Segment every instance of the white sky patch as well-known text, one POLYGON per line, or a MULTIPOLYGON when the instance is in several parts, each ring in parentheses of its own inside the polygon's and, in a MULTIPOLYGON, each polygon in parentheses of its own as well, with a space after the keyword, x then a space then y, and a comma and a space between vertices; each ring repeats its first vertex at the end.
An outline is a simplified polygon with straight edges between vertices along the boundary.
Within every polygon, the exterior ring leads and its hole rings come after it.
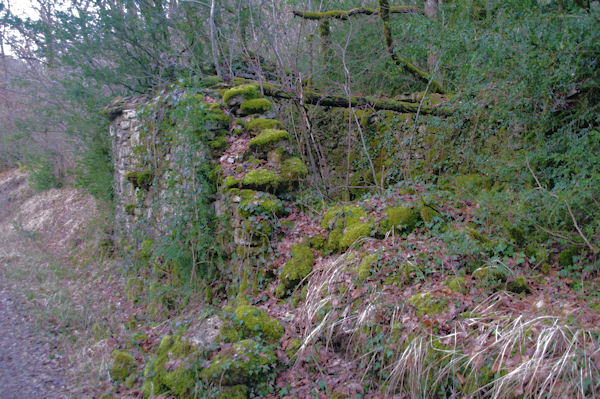
POLYGON ((37 2, 30 0, 10 0, 4 4, 8 3, 13 14, 17 15, 22 18, 26 18, 37 19, 38 14, 34 6, 37 2))

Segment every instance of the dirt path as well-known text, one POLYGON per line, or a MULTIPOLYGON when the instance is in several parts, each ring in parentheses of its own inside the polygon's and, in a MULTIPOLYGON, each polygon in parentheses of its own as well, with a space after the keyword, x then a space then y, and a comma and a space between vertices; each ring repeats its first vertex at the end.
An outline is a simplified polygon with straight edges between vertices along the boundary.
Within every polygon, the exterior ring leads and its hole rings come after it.
POLYGON ((20 307, 20 298, 13 283, 8 281, 6 271, 21 260, 32 261, 26 245, 15 236, 15 232, 10 223, 11 214, 31 193, 26 186, 26 176, 24 172, 13 171, 0 174, 0 399, 50 398, 67 398, 65 372, 60 366, 47 339, 43 340, 33 322, 20 307))
POLYGON ((31 326, 31 322, 17 309, 17 305, 11 298, 11 293, 5 289, 0 289, 0 398, 5 399, 44 398, 52 399, 57 398, 67 398, 64 372, 59 366, 58 361, 52 358, 52 348, 41 342, 31 326))

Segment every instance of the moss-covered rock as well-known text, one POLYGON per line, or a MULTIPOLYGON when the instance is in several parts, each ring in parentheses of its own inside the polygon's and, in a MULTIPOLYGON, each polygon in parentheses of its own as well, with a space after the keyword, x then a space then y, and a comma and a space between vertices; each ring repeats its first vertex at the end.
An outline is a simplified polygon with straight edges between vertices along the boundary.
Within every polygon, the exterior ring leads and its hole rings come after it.
POLYGON ((112 352, 113 362, 111 367, 109 373, 112 379, 116 381, 125 381, 130 375, 136 371, 138 364, 136 360, 128 353, 120 350, 116 350, 112 352))
POLYGON ((142 390, 144 398, 169 392, 174 396, 178 398, 186 398, 191 397, 190 393, 196 384, 197 378, 196 376, 200 367, 198 360, 198 355, 194 347, 189 343, 179 337, 167 335, 162 339, 156 352, 156 356, 149 361, 144 372, 145 380, 142 390))
POLYGON ((245 304, 242 304, 237 307, 235 311, 235 317, 239 320, 244 331, 244 335, 248 337, 260 337, 271 343, 276 343, 280 339, 284 332, 280 322, 276 319, 271 317, 263 310, 257 307, 245 304))
POLYGON ((282 217, 285 213, 285 208, 283 202, 274 196, 270 194, 262 192, 257 192, 253 190, 240 190, 241 199, 242 199, 238 207, 238 212, 242 217, 247 218, 251 215, 264 215, 282 217))
POLYGON ((223 184, 223 186, 225 190, 235 187, 239 187, 242 183, 242 179, 237 179, 233 176, 228 176, 224 179, 223 184))
POLYGON ((376 254, 372 254, 364 257, 361 261, 358 267, 358 275, 361 280, 365 280, 370 276, 373 265, 376 264, 377 258, 378 260, 378 255, 376 254))
POLYGON ((257 383, 263 380, 273 371, 276 364, 276 357, 272 348, 263 345, 251 339, 247 339, 236 343, 229 348, 222 351, 214 357, 209 366, 204 369, 200 372, 200 378, 204 381, 208 383, 223 385, 237 385, 242 384, 257 383))
POLYGON ((314 260, 314 255, 308 246, 301 244, 295 244, 291 250, 292 257, 284 266, 281 273, 281 279, 282 283, 287 290, 293 289, 295 287, 312 271, 314 260))
POLYGON ((567 267, 573 264, 573 257, 578 255, 579 251, 578 247, 574 245, 571 245, 559 253, 558 258, 558 262, 561 267, 567 267))
POLYGON ((416 226, 420 216, 416 210, 410 207, 404 206, 399 206, 385 209, 385 216, 379 223, 379 233, 384 234, 393 229, 400 232, 412 232, 416 226))
POLYGON ((308 171, 304 163, 300 158, 296 157, 292 157, 282 162, 280 170, 281 179, 286 182, 290 185, 304 178, 308 173, 308 171))
POLYGON ((265 129, 257 136, 250 140, 249 145, 250 149, 257 152, 266 153, 272 150, 279 144, 289 139, 289 134, 286 130, 269 129, 265 129))
POLYGON ((412 296, 408 299, 408 303, 415 307, 417 315, 433 315, 443 313, 447 311, 448 307, 448 298, 436 298, 432 293, 428 292, 426 293, 419 293, 412 296))
POLYGON ((242 115, 247 115, 260 114, 268 112, 272 107, 272 103, 268 100, 264 98, 258 98, 249 100, 243 102, 240 107, 240 111, 242 115))
POLYGON ((352 225, 346 227, 342 233, 339 240, 339 247, 342 251, 348 248, 354 243, 361 238, 371 236, 373 228, 373 223, 367 222, 365 223, 356 223, 352 225))
POLYGON ((152 171, 145 170, 147 171, 132 171, 125 173, 125 177, 135 188, 139 188, 147 190, 151 186, 154 175, 152 171))
POLYGON ((255 136, 262 132, 263 130, 268 129, 276 129, 281 127, 282 123, 275 119, 256 118, 252 120, 245 124, 245 128, 248 133, 255 136))
MULTIPOLYGON (((328 237, 327 244, 327 249, 331 251, 338 251, 344 247, 339 244, 344 236, 346 245, 352 238, 356 239, 366 232, 367 227, 363 226, 354 229, 353 226, 359 224, 365 224, 369 225, 369 234, 371 227, 369 223, 363 223, 367 218, 366 212, 362 208, 355 206, 335 206, 331 208, 325 213, 321 222, 321 226, 325 229, 331 230, 328 237)), ((354 242, 353 240, 348 246, 354 242)))
POLYGON ((278 190, 281 184, 281 179, 279 175, 272 171, 265 169, 260 169, 258 170, 253 170, 247 173, 244 177, 242 181, 242 187, 257 190, 268 192, 274 192, 278 190))
POLYGON ((223 102, 228 105, 232 106, 241 104, 244 100, 256 99, 260 97, 260 93, 257 85, 251 84, 247 84, 234 87, 226 91, 223 95, 223 102))

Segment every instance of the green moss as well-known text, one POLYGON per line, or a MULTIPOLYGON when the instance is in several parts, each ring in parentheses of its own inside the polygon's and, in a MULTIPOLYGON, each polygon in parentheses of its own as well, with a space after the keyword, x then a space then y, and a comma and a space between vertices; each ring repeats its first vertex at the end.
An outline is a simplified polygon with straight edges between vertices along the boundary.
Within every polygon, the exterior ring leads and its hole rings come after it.
POLYGON ((263 169, 258 170, 253 170, 247 173, 244 177, 242 181, 242 185, 244 188, 248 188, 262 191, 271 192, 277 191, 281 183, 280 177, 275 173, 269 170, 263 169))
POLYGON ((531 291, 527 283, 525 276, 521 275, 516 277, 507 283, 507 290, 518 294, 523 293, 528 293, 531 291))
POLYGON ((237 187, 241 185, 242 181, 243 180, 236 179, 235 177, 231 176, 227 176, 224 181, 223 184, 224 189, 226 190, 233 187, 237 187))
POLYGON ((365 223, 356 223, 352 225, 345 228, 339 240, 339 248, 344 250, 350 247, 353 243, 361 238, 372 236, 373 224, 369 222, 365 223))
POLYGON ((145 333, 141 332, 135 332, 130 338, 127 344, 131 347, 138 347, 140 346, 142 342, 147 341, 148 337, 145 333))
POLYGON ((480 243, 481 244, 485 246, 490 245, 491 243, 490 239, 487 237, 474 227, 470 226, 465 227, 465 232, 469 238, 480 243))
POLYGON ((577 255, 579 251, 578 247, 573 245, 571 245, 564 250, 559 253, 558 258, 558 262, 561 267, 567 267, 573 264, 573 257, 577 255))
POLYGON ((459 191, 476 192, 480 191, 483 189, 490 189, 493 185, 493 180, 489 177, 477 174, 468 174, 466 175, 459 175, 454 178, 454 185, 459 191))
POLYGON ((225 81, 221 78, 217 76, 203 76, 201 82, 200 81, 200 86, 204 88, 210 88, 224 82, 225 81))
POLYGON ((378 258, 378 254, 373 254, 371 255, 365 256, 361 261, 358 267, 358 275, 361 280, 365 280, 370 276, 372 267, 378 258))
POLYGON ((199 367, 197 360, 198 356, 195 351, 194 347, 179 337, 175 337, 168 335, 162 339, 156 352, 156 356, 149 361, 144 372, 145 380, 143 389, 144 397, 171 392, 176 398, 184 398, 189 396, 190 391, 194 388, 197 379, 196 374, 199 367))
POLYGON ((308 240, 308 243, 310 247, 318 251, 322 251, 325 248, 326 240, 322 235, 315 235, 308 240))
POLYGON ((227 139, 228 138, 220 136, 222 137, 217 137, 207 143, 213 154, 219 154, 227 148, 229 144, 227 139))
POLYGON ((526 239, 525 232, 519 226, 512 224, 507 221, 503 222, 503 228, 505 232, 511 239, 513 241, 519 246, 525 245, 526 239))
POLYGON ((242 200, 238 207, 238 213, 245 218, 247 218, 251 215, 266 215, 271 216, 273 215, 279 217, 285 215, 285 208, 283 202, 274 196, 267 193, 258 193, 252 190, 240 190, 242 200))
POLYGON ((410 233, 409 232, 413 231, 419 219, 419 213, 412 208, 404 206, 400 206, 396 207, 388 208, 385 211, 385 217, 380 222, 379 232, 384 234, 393 229, 393 228, 399 231, 410 233))
POLYGON ((367 216, 364 210, 357 206, 351 206, 348 205, 344 206, 334 206, 327 210, 321 221, 321 226, 322 228, 331 230, 340 225, 344 227, 361 221, 362 218, 366 218, 367 216))
POLYGON ((321 222, 321 226, 325 229, 331 230, 328 237, 327 244, 327 249, 331 251, 337 251, 343 247, 340 244, 345 232, 348 233, 346 240, 350 239, 357 234, 360 234, 365 227, 360 228, 357 230, 351 229, 347 231, 346 230, 356 224, 361 224, 361 221, 367 218, 365 211, 361 208, 356 206, 334 206, 325 213, 321 222))
POLYGON ((282 123, 279 120, 271 119, 258 118, 253 120, 246 123, 245 128, 248 133, 252 135, 256 135, 265 129, 275 129, 281 127, 282 123))
POLYGON ((200 373, 200 377, 204 382, 222 385, 233 385, 255 383, 262 381, 269 375, 276 365, 276 357, 272 348, 264 346, 254 340, 248 339, 235 343, 232 347, 222 351, 214 357, 209 366, 203 369, 200 373))
POLYGON ((265 129, 257 136, 250 140, 249 146, 252 151, 258 151, 266 153, 274 148, 281 142, 285 140, 289 139, 289 133, 284 130, 269 129, 265 129))
POLYGON ((302 340, 297 338, 290 340, 286 349, 285 348, 286 355, 288 359, 292 359, 296 354, 302 345, 302 340))
POLYGON ((244 338, 242 332, 238 326, 231 325, 226 323, 221 329, 219 337, 219 340, 226 343, 234 343, 239 341, 244 338))
POLYGON ((152 182, 154 176, 152 171, 132 171, 125 173, 125 177, 135 188, 139 188, 147 190, 151 186, 152 182))
POLYGON ((530 259, 530 262, 534 263, 543 273, 547 273, 551 267, 548 262, 549 256, 549 251, 545 247, 539 246, 533 243, 526 246, 525 252, 530 259))
POLYGON ((137 204, 133 203, 127 203, 129 204, 125 204, 125 212, 129 215, 133 216, 135 214, 135 210, 137 206, 137 204))
POLYGON ((228 105, 230 101, 237 97, 241 97, 245 100, 255 99, 260 97, 260 93, 257 85, 248 84, 246 85, 241 85, 230 89, 226 91, 223 95, 223 102, 228 105))
POLYGON ((217 394, 216 399, 246 399, 248 396, 248 387, 245 385, 237 385, 232 387, 221 387, 221 392, 217 394))
POLYGON ((436 298, 429 292, 426 293, 419 293, 413 296, 408 299, 408 303, 415 307, 417 315, 431 315, 443 313, 447 311, 448 305, 448 298, 436 298))
POLYGON ((240 110, 243 115, 247 115, 260 114, 267 112, 272 109, 272 103, 268 100, 264 98, 255 98, 257 99, 248 100, 242 103, 240 107, 240 110))
POLYGON ((304 163, 299 157, 293 157, 286 160, 282 163, 280 171, 281 177, 285 182, 291 183, 296 182, 305 177, 309 173, 304 163))
POLYGON ((204 128, 208 128, 210 130, 226 129, 230 126, 231 119, 223 110, 219 109, 214 109, 207 112, 206 118, 212 123, 206 125, 204 128))
POLYGON ((281 277, 282 283, 287 290, 295 288, 312 270, 314 259, 314 255, 308 246, 301 244, 295 244, 291 250, 292 257, 284 266, 282 270, 281 277))
POLYGON ((420 216, 422 220, 426 223, 431 223, 431 222, 435 217, 439 217, 439 212, 438 212, 431 207, 427 205, 423 205, 420 209, 420 216))
POLYGON ((253 337, 260 336, 268 342, 273 343, 277 342, 283 334, 283 328, 278 320, 269 316, 264 310, 247 304, 240 304, 235 311, 235 315, 240 322, 246 336, 253 337))
POLYGON ((128 353, 123 351, 115 350, 112 354, 113 362, 111 367, 109 373, 112 379, 116 381, 123 381, 127 379, 130 375, 136 371, 138 365, 136 360, 128 353))
POLYGON ((451 291, 455 292, 459 292, 463 294, 467 294, 468 290, 466 285, 466 281, 465 277, 459 276, 448 279, 445 284, 451 291))

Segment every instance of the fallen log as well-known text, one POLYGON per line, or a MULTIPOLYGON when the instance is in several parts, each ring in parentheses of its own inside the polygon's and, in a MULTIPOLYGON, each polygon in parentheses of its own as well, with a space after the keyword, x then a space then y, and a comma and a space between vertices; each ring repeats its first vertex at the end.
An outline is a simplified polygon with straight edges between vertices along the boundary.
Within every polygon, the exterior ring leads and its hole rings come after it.
MULTIPOLYGON (((320 12, 300 11, 292 11, 295 16, 310 20, 336 19, 345 20, 349 19, 349 17, 359 15, 379 15, 379 10, 375 8, 362 7, 358 7, 348 10, 333 10, 320 12)), ((418 14, 425 15, 424 10, 420 8, 411 6, 392 6, 389 10, 390 13, 405 14, 418 14)))
POLYGON ((276 98, 282 99, 299 101, 305 104, 322 106, 327 107, 339 107, 343 108, 349 106, 349 102, 352 107, 370 108, 376 110, 386 110, 404 113, 418 113, 428 115, 448 116, 452 113, 451 110, 440 105, 432 106, 413 102, 399 101, 392 99, 379 98, 370 96, 353 96, 349 99, 347 96, 331 95, 326 95, 310 89, 303 89, 301 97, 298 92, 286 87, 277 84, 266 82, 260 82, 252 80, 240 78, 233 78, 234 85, 249 84, 255 84, 262 88, 265 95, 276 98))

